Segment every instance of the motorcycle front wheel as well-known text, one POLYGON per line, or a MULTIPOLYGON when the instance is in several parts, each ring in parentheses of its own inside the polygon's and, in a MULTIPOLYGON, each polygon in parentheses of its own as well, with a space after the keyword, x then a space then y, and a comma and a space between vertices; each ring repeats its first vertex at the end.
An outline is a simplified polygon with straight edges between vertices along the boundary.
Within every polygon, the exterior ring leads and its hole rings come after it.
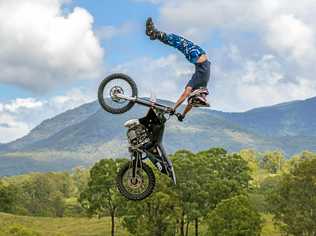
POLYGON ((151 195, 154 190, 156 181, 155 176, 153 171, 147 164, 142 162, 138 163, 134 177, 133 176, 133 166, 137 162, 133 161, 134 162, 129 162, 124 165, 120 170, 117 176, 117 186, 120 193, 126 198, 130 200, 139 201, 144 199, 151 195))
POLYGON ((116 73, 109 76, 104 79, 101 83, 98 89, 98 100, 103 109, 113 114, 118 114, 125 113, 133 107, 134 103, 135 102, 120 98, 116 95, 123 95, 127 97, 137 97, 138 93, 136 84, 129 76, 120 73, 116 73))

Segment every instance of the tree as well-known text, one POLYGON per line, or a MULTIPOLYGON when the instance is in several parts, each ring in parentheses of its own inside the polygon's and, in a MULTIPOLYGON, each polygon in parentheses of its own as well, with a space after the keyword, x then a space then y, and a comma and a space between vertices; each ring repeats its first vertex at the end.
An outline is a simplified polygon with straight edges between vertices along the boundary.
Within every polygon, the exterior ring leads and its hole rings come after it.
POLYGON ((70 175, 69 173, 65 172, 58 173, 52 172, 48 172, 50 173, 46 173, 47 177, 52 181, 54 182, 54 185, 53 185, 56 191, 60 192, 61 194, 64 198, 68 198, 74 195, 75 190, 76 192, 75 185, 73 179, 70 175))
POLYGON ((21 190, 21 194, 19 197, 19 202, 21 202, 24 208, 27 209, 28 214, 36 216, 47 216, 56 217, 54 216, 62 217, 65 206, 64 198, 69 192, 66 185, 66 180, 64 183, 64 176, 59 174, 53 173, 47 173, 43 174, 33 174, 26 180, 22 184, 21 190))
MULTIPOLYGON (((200 201, 201 217, 205 217, 208 213, 216 207, 222 200, 227 199, 240 194, 246 193, 249 188, 249 183, 251 179, 250 170, 246 161, 238 154, 229 154, 223 149, 210 149, 210 150, 201 152, 196 155, 196 168, 199 177, 197 183, 204 189, 204 193, 207 193, 206 198, 203 193, 200 198, 200 201)), ((198 195, 202 193, 195 193, 198 195)))
POLYGON ((88 184, 89 179, 90 175, 89 171, 88 169, 76 168, 72 174, 72 178, 75 186, 76 187, 76 191, 75 196, 80 195, 81 192, 83 192, 88 184))
POLYGON ((265 196, 267 196, 274 192, 277 188, 280 182, 281 176, 282 175, 268 175, 261 181, 260 186, 253 191, 249 196, 253 206, 260 212, 263 213, 268 213, 270 207, 265 196))
POLYGON ((247 188, 250 178, 248 171, 247 163, 238 155, 226 156, 227 152, 223 149, 217 148, 195 155, 188 151, 178 151, 171 157, 173 161, 178 181, 176 186, 171 185, 170 179, 163 175, 159 175, 156 170, 157 184, 156 191, 148 198, 141 202, 133 202, 128 205, 128 214, 123 217, 124 225, 131 234, 144 236, 151 235, 174 235, 175 231, 174 224, 180 223, 180 235, 188 235, 189 224, 193 221, 195 222, 196 236, 198 233, 199 219, 207 215, 210 208, 214 208, 217 202, 224 197, 228 197, 242 192, 247 188), (210 184, 214 184, 213 188, 218 196, 213 196, 214 192, 210 191, 210 184))
POLYGON ((274 191, 268 193, 266 197, 269 205, 270 212, 274 214, 274 220, 280 227, 282 231, 288 235, 301 236, 301 235, 308 236, 316 236, 316 194, 316 158, 307 158, 296 163, 291 168, 289 173, 284 174, 281 178, 280 182, 274 191))
POLYGON ((174 163, 175 171, 177 176, 178 182, 174 189, 177 199, 177 204, 181 210, 180 219, 179 218, 180 228, 180 236, 188 235, 189 224, 196 218, 200 215, 199 211, 198 196, 201 196, 202 191, 201 186, 197 182, 197 178, 198 176, 197 171, 194 167, 194 163, 197 161, 194 158, 194 154, 189 151, 182 150, 175 153, 172 157, 174 163), (200 193, 199 195, 195 193, 200 193))
POLYGON ((251 149, 243 149, 239 151, 240 156, 246 161, 248 162, 249 167, 253 170, 257 170, 258 168, 258 155, 256 151, 251 149))
POLYGON ((261 231, 262 223, 259 213, 253 208, 249 202, 248 197, 241 195, 237 196, 224 200, 216 206, 216 207, 208 216, 207 222, 208 224, 208 231, 209 235, 220 236, 259 236, 261 231))
MULTIPOLYGON (((177 199, 175 198, 175 194, 173 191, 171 180, 166 175, 161 175, 154 169, 156 177, 157 178, 155 192, 150 196, 144 200, 138 202, 134 202, 129 201, 127 207, 128 211, 123 217, 123 224, 126 229, 133 235, 142 236, 174 236, 176 229, 176 219, 179 214, 176 204, 177 199)), ((156 168, 153 165, 152 168, 156 168)))
POLYGON ((184 223, 187 229, 190 222, 194 221, 195 225, 195 235, 199 235, 199 225, 200 219, 206 217, 210 210, 213 210, 220 201, 245 192, 248 190, 250 180, 251 180, 249 168, 246 161, 242 159, 240 155, 236 154, 227 154, 226 150, 219 148, 214 148, 194 154, 188 151, 177 151, 172 158, 174 162, 175 169, 178 181, 174 189, 177 197, 177 204, 181 210, 180 219, 180 235, 184 236, 184 223))
POLYGON ((289 162, 289 168, 293 168, 298 165, 302 162, 307 160, 311 160, 316 158, 316 153, 311 152, 307 151, 305 151, 297 155, 293 156, 289 162))
POLYGON ((115 180, 120 166, 120 162, 110 159, 104 159, 95 164, 90 171, 90 179, 87 188, 80 194, 80 198, 79 200, 84 209, 85 208, 89 215, 96 215, 99 217, 111 216, 111 235, 114 236, 115 234, 115 218, 123 208, 123 204, 124 200, 118 192, 116 188, 115 180))
POLYGON ((0 180, 0 211, 2 212, 13 213, 15 208, 15 205, 17 201, 17 190, 14 186, 10 185, 4 185, 0 180))
POLYGON ((282 169, 284 162, 284 154, 280 151, 273 151, 271 152, 267 152, 263 157, 260 164, 262 168, 267 169, 270 173, 275 174, 282 169))

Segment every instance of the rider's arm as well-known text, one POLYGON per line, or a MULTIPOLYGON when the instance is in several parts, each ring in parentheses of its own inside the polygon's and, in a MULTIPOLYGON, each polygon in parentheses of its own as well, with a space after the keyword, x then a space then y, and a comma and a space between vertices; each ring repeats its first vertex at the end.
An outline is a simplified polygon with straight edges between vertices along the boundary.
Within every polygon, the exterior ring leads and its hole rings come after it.
POLYGON ((175 110, 183 103, 186 98, 190 95, 192 91, 192 87, 191 86, 187 86, 182 94, 176 103, 174 109, 175 110))

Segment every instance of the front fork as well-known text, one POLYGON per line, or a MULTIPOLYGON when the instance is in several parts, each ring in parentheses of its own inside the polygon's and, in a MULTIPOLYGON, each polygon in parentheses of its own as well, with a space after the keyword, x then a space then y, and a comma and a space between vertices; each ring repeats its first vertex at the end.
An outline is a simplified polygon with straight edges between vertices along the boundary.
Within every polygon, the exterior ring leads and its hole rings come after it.
POLYGON ((131 157, 130 168, 132 168, 132 178, 135 179, 137 174, 138 168, 142 169, 142 153, 140 151, 136 150, 129 151, 131 152, 131 157))

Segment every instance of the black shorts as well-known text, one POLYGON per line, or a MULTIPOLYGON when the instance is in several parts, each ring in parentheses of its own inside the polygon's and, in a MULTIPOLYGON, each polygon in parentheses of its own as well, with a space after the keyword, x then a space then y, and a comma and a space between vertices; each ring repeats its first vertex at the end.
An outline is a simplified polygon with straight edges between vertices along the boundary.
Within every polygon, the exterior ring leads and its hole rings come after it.
POLYGON ((206 60, 205 62, 195 64, 195 72, 190 80, 187 84, 186 87, 188 87, 188 86, 192 87, 192 91, 193 91, 200 88, 206 88, 210 78, 210 65, 211 65, 210 61, 206 60))

